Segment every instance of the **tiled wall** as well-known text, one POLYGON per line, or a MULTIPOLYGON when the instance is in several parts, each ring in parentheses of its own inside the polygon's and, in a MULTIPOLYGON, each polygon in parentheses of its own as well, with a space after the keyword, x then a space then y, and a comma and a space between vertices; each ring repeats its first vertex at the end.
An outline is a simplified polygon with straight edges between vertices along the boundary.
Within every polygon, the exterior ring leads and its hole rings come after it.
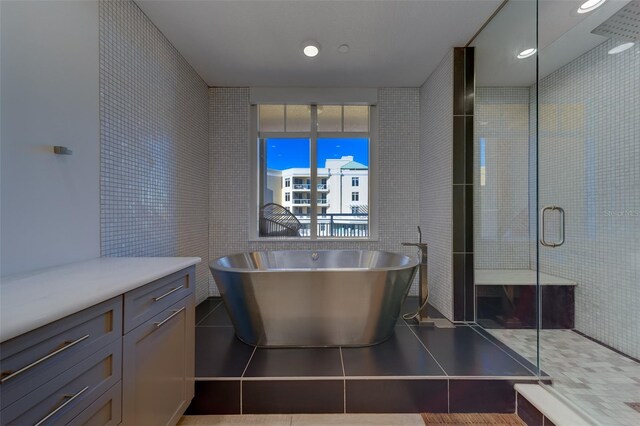
POLYGON ((209 180, 207 86, 194 70, 153 24, 132 1, 100 1, 100 108, 101 170, 100 177, 101 251, 103 256, 199 256, 203 261, 197 267, 196 297, 199 301, 208 295, 208 184, 209 180))
MULTIPOLYGON (((542 272, 576 280, 576 329, 636 358, 640 357, 640 308, 640 185, 640 45, 615 56, 607 53, 617 43, 608 41, 544 78, 539 82, 539 189, 540 205, 556 204, 566 210, 566 243, 558 248, 540 248, 540 267, 542 272)), ((554 223, 550 223, 548 237, 553 238, 554 223)))
POLYGON ((529 158, 529 87, 484 87, 477 89, 475 99, 474 146, 474 255, 476 269, 530 269, 529 158), (481 182, 481 166, 484 166, 485 180, 481 182), (483 157, 484 164, 480 165, 483 157))
POLYGON ((453 122, 452 118, 453 104, 453 49, 445 58, 420 89, 420 147, 419 151, 420 165, 420 209, 419 218, 425 242, 429 243, 429 282, 431 303, 447 317, 453 320, 452 288, 452 156, 453 122))
MULTIPOLYGON (((210 193, 210 255, 212 259, 223 255, 251 250, 274 249, 304 249, 310 247, 321 249, 334 249, 345 248, 386 250, 415 255, 415 250, 404 248, 399 244, 404 241, 417 241, 417 234, 419 199, 419 93, 417 88, 384 88, 379 90, 377 111, 379 116, 378 153, 379 160, 377 173, 379 193, 379 242, 338 241, 270 242, 248 242, 248 216, 249 166, 248 161, 249 97, 250 91, 246 88, 209 88, 210 193)), ((217 295, 218 291, 215 284, 210 282, 210 294, 217 295)), ((410 293, 418 294, 415 282, 410 293)))

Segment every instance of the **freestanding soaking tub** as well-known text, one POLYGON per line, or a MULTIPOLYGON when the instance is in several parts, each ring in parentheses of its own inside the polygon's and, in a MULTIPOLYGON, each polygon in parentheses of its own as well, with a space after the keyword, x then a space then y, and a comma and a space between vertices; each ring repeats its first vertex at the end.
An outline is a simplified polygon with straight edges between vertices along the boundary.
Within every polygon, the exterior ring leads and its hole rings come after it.
POLYGON ((382 342, 391 336, 404 300, 417 269, 417 260, 409 256, 381 251, 349 250, 306 251, 269 251, 236 254, 219 258, 210 263, 210 268, 232 321, 238 338, 248 344, 261 347, 292 346, 366 346, 382 342))

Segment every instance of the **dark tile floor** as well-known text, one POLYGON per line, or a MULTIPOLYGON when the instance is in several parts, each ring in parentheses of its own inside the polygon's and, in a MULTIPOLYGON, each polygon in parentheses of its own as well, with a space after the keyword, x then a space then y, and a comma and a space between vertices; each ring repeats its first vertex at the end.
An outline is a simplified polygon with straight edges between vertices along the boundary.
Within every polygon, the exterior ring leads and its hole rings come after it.
MULTIPOLYGON (((537 382, 534 366, 481 329, 466 324, 447 329, 418 327, 400 319, 391 338, 381 344, 359 348, 255 348, 238 341, 223 303, 219 299, 211 298, 198 305, 196 312, 196 397, 189 410, 192 414, 250 413, 343 412, 459 412, 477 411, 494 412, 513 412, 515 404, 514 382, 537 382)), ((417 305, 417 298, 407 298, 403 312, 411 312, 417 305)), ((430 316, 443 318, 439 312, 430 307, 430 316)))

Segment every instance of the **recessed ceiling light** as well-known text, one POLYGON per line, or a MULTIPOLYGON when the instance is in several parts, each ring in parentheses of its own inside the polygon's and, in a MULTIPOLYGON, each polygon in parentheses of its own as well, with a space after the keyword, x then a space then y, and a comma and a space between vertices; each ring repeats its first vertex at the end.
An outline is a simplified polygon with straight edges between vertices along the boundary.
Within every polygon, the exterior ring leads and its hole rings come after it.
POLYGON ((635 43, 633 42, 628 42, 619 45, 615 47, 608 51, 608 54, 617 54, 629 49, 629 48, 633 47, 635 43))
POLYGON ((579 13, 587 13, 594 10, 599 7, 607 1, 605 0, 588 0, 582 4, 577 11, 579 13))
POLYGON ((338 51, 341 53, 348 53, 350 49, 349 45, 347 44, 343 44, 338 47, 338 51))
POLYGON ((303 53, 308 57, 314 57, 318 55, 320 50, 320 45, 316 42, 312 41, 308 41, 303 43, 302 48, 303 53))
POLYGON ((529 48, 525 50, 524 50, 517 55, 517 58, 521 59, 530 57, 534 55, 536 53, 537 49, 535 48, 529 48))

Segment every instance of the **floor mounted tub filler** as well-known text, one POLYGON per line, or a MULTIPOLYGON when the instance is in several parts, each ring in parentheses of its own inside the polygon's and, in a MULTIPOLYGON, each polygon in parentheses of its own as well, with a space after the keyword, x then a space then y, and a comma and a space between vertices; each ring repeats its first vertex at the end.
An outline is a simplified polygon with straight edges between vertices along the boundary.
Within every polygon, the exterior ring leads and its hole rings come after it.
POLYGON ((377 344, 389 338, 392 334, 403 303, 417 270, 418 260, 408 256, 382 251, 352 250, 292 250, 288 251, 266 251, 243 253, 218 258, 210 263, 210 268, 234 327, 238 338, 247 344, 263 347, 365 346, 377 344))

